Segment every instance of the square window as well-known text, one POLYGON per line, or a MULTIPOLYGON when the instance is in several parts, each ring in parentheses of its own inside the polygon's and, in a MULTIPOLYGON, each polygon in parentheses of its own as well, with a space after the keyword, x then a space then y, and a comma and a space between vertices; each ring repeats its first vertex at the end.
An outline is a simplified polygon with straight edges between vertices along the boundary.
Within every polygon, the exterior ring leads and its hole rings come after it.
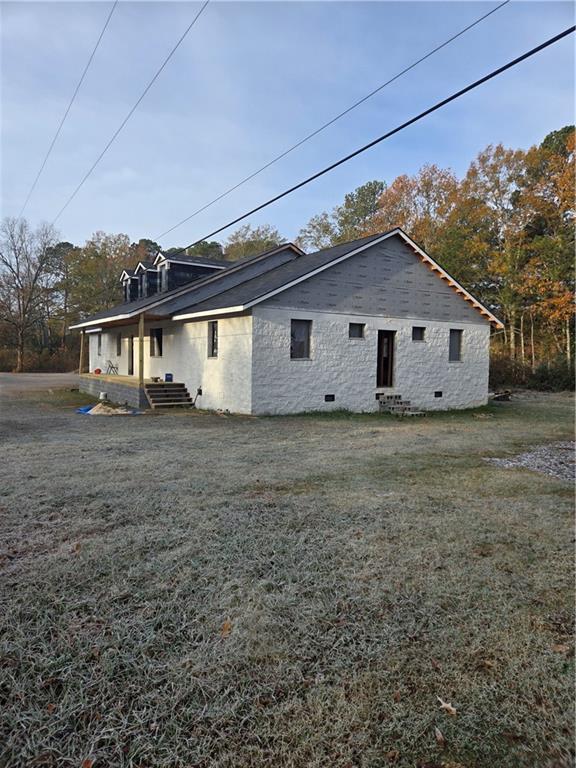
POLYGON ((425 327, 414 326, 412 329, 412 341, 425 341, 425 327))
POLYGON ((119 333, 116 336, 116 354, 119 358, 121 356, 122 346, 122 335, 123 334, 119 333))
POLYGON ((363 339, 365 335, 365 324, 361 323, 349 323, 349 338, 363 339))
POLYGON ((150 357, 161 357, 163 349, 163 328, 150 328, 150 357))
POLYGON ((443 396, 443 392, 441 391, 435 391, 434 393, 434 397, 437 398, 441 398, 443 396))
POLYGON ((218 321, 208 321, 208 358, 218 358, 218 321))
POLYGON ((335 395, 333 394, 326 394, 324 397, 324 401, 327 402, 334 402, 335 400, 335 395))
POLYGON ((311 327, 312 321, 308 320, 291 320, 291 334, 290 357, 293 359, 303 359, 310 358, 310 349, 311 327))
POLYGON ((449 362, 456 362, 461 361, 462 351, 462 337, 463 331, 458 329, 450 329, 449 336, 449 362))

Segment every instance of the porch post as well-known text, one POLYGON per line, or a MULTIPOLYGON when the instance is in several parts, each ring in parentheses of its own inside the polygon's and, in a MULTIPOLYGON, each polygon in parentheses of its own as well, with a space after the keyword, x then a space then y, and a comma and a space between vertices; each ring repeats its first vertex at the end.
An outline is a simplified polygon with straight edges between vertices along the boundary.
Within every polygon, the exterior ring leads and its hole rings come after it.
POLYGON ((80 337, 80 345, 79 368, 79 374, 84 373, 85 345, 85 331, 82 329, 80 337))
POLYGON ((144 313, 141 313, 139 317, 138 332, 138 369, 139 387, 143 389, 144 383, 144 313))
POLYGON ((83 368, 84 346, 84 338, 85 334, 84 330, 81 331, 80 339, 80 343, 79 366, 79 374, 83 374, 83 368))

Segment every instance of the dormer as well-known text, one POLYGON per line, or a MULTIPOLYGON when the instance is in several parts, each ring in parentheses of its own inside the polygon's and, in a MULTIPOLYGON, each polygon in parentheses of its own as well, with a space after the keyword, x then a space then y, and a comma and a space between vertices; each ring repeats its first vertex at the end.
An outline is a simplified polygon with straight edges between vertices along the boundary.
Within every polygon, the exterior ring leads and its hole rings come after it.
POLYGON ((140 261, 134 270, 134 274, 137 278, 138 282, 138 298, 144 298, 155 294, 159 291, 158 271, 152 262, 148 262, 140 261))
POLYGON ((120 277, 121 284, 122 282, 124 302, 126 303, 134 301, 138 298, 138 292, 139 282, 138 277, 134 274, 134 270, 128 270, 124 269, 120 277))
POLYGON ((159 252, 153 263, 158 271, 158 290, 162 292, 173 289, 190 282, 214 275, 229 267, 231 263, 223 260, 192 256, 177 253, 173 256, 169 253, 159 252))

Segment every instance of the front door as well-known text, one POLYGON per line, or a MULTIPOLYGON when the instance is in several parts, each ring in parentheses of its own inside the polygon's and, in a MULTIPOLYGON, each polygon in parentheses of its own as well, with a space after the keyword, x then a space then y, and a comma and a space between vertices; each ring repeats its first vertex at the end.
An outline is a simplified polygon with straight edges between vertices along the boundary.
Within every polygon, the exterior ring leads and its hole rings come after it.
POLYGON ((377 368, 377 387, 393 387, 394 348, 395 331, 386 331, 378 330, 378 337, 377 368))
POLYGON ((134 337, 132 334, 129 338, 128 359, 128 375, 133 377, 134 373, 134 337))

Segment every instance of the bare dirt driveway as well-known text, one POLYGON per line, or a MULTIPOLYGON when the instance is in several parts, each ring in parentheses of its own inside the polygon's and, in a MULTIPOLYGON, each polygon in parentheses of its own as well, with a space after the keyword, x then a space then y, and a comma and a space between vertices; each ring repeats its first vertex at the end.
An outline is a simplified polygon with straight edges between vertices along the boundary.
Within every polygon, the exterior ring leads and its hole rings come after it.
POLYGON ((17 395, 23 393, 37 391, 46 391, 52 389, 60 389, 78 387, 79 379, 78 374, 74 373, 27 373, 19 374, 0 372, 0 397, 17 395))
POLYGON ((62 391, 8 395, 3 390, 0 409, 0 765, 15 768, 401 768, 567 768, 573 765, 573 490, 570 482, 520 467, 506 468, 486 461, 486 457, 511 457, 541 445, 572 439, 573 405, 570 395, 527 395, 474 412, 431 415, 420 420, 341 414, 284 418, 240 418, 189 412, 106 418, 76 415, 84 395, 62 391))

